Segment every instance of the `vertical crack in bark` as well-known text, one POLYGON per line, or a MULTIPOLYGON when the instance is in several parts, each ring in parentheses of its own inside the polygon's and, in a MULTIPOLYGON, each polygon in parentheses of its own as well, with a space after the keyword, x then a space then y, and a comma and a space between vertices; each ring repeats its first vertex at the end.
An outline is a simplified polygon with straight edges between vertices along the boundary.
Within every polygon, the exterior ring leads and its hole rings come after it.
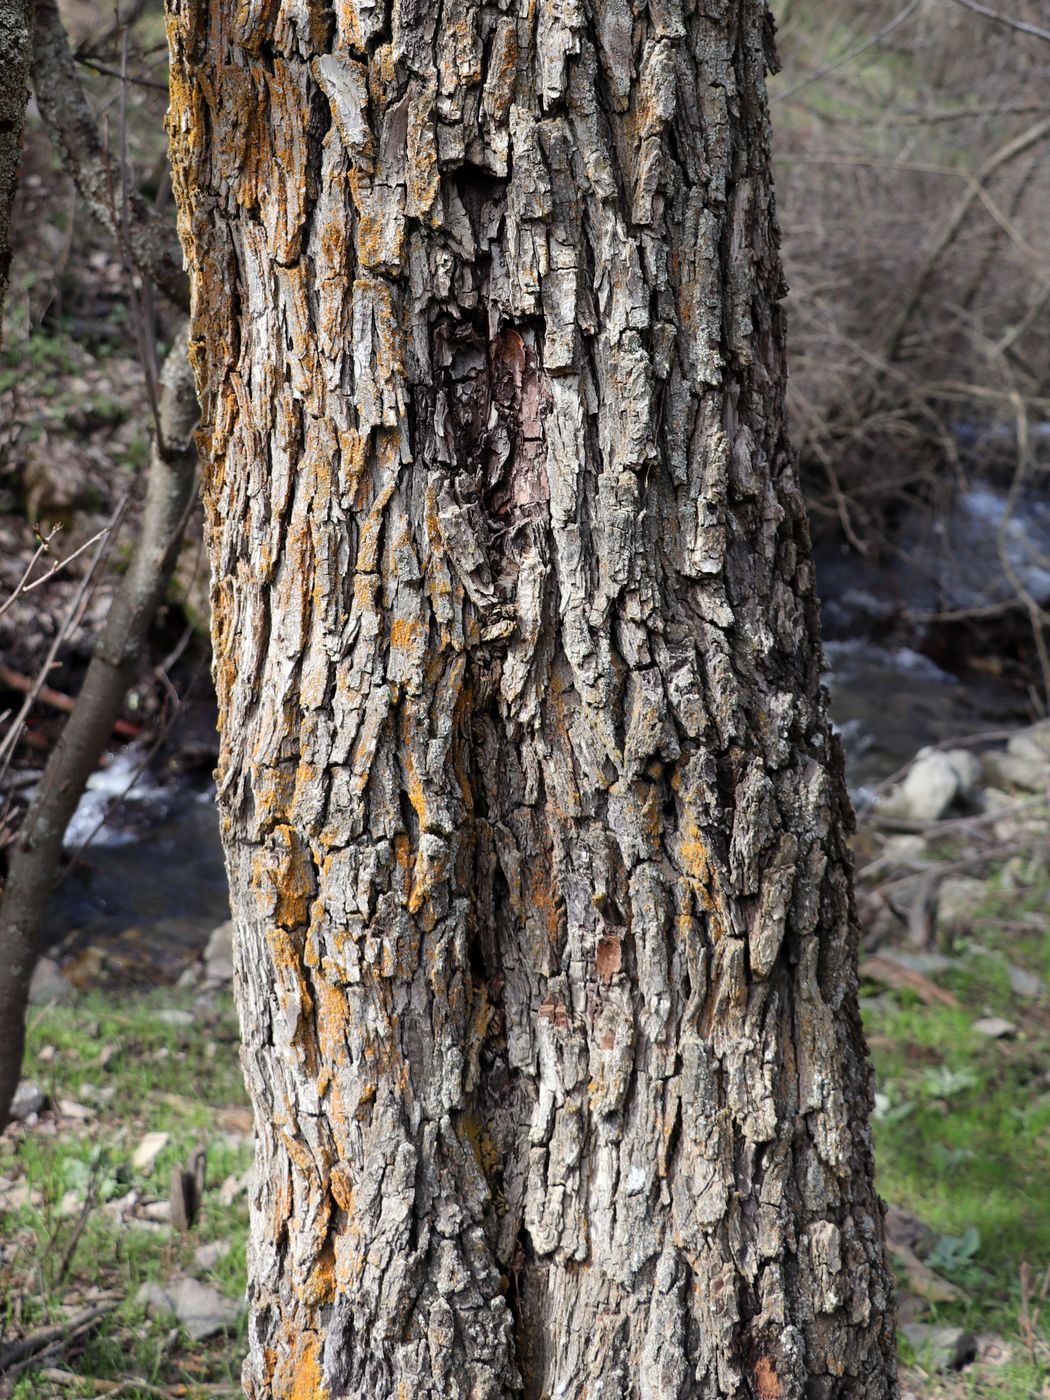
POLYGON ((867 1123, 871 1087, 858 1024, 842 766, 824 716, 808 533, 784 433, 782 283, 770 186, 764 82, 769 16, 761 0, 727 0, 701 13, 683 0, 499 0, 247 0, 235 7, 168 0, 173 75, 170 126, 181 230, 194 279, 194 357, 204 409, 224 829, 238 929, 237 986, 260 1147, 253 1205, 247 1393, 253 1397, 501 1396, 879 1399, 895 1395, 888 1290, 867 1123))

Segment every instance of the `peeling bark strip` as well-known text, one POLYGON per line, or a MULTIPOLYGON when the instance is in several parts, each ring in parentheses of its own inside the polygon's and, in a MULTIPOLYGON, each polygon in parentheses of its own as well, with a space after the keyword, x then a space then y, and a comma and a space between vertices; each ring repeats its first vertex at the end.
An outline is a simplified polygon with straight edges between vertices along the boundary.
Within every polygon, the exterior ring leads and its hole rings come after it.
POLYGON ((820 690, 816 608, 805 517, 784 435, 781 276, 770 186, 764 75, 772 25, 760 0, 498 0, 168 0, 173 69, 170 126, 181 227, 194 287, 193 355, 203 402, 216 668, 222 720, 221 807, 238 928, 237 985, 259 1141, 250 1260, 252 1319, 245 1382, 250 1397, 648 1397, 894 1397, 889 1289, 867 1123, 871 1087, 857 1012, 845 796, 820 690))

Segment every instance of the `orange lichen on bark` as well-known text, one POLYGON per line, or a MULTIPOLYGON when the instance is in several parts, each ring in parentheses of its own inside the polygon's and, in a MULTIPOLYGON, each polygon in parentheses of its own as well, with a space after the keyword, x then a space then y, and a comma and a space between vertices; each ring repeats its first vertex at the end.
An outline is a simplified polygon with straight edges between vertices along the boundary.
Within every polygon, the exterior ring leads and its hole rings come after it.
POLYGON ((766 1356, 761 1356, 754 1366, 756 1385, 756 1393, 760 1400, 781 1400, 783 1392, 771 1358, 766 1356))
POLYGON ((390 644, 391 648, 409 649, 422 630, 423 625, 420 621, 401 618, 395 618, 391 625, 390 636, 390 644))
POLYGON ((303 1303, 312 1308, 327 1305, 334 1301, 337 1289, 336 1280, 336 1262, 335 1243, 333 1237, 329 1234, 306 1279, 296 1290, 298 1296, 303 1303))
POLYGON ((345 1066, 348 1061, 347 1043, 351 1024, 350 1009, 345 992, 322 975, 314 979, 313 987, 316 1006, 316 1018, 318 1045, 322 1062, 326 1067, 345 1066))
POLYGON ((289 1338, 285 1348, 279 1348, 279 1358, 273 1378, 273 1394, 285 1400, 328 1400, 329 1391, 324 1382, 321 1365, 322 1347, 321 1338, 317 1332, 307 1331, 289 1338))
POLYGON ((315 880, 312 860, 294 828, 285 825, 276 827, 271 836, 269 848, 257 858, 255 872, 257 888, 262 892, 262 887, 268 882, 272 892, 272 916, 276 923, 286 929, 303 927, 308 923, 310 904, 315 894, 315 880))

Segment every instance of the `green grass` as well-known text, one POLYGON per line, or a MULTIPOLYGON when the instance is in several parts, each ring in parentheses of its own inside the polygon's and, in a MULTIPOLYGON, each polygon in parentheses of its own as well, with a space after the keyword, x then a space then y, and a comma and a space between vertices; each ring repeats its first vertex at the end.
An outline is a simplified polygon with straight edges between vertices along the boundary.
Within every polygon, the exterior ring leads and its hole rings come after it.
MULTIPOLYGON (((879 1092, 875 1124, 879 1190, 885 1199, 919 1217, 938 1237, 926 1263, 965 1291, 966 1301, 931 1306, 928 1322, 963 1326, 976 1333, 995 1334, 1011 1345, 1012 1361, 990 1376, 977 1369, 958 1383, 957 1395, 1041 1396, 1049 1377, 1044 1354, 1031 1360, 1022 1341, 1022 1266, 1026 1264, 1036 1289, 1050 1262, 1050 1010, 1044 1001, 1027 1002, 1012 991, 1006 963, 1046 976, 1050 963, 1050 890, 1045 877, 1029 872, 1028 884, 1013 889, 999 877, 989 881, 989 896, 975 916, 971 942, 988 951, 976 954, 961 944, 954 967, 936 980, 958 998, 958 1009, 923 1005, 911 993, 871 999, 864 1017, 875 1060, 879 1092), (1015 1039, 993 1041, 973 1030, 974 1021, 988 1015, 1004 1016, 1019 1027, 1015 1039)), ((1050 1345, 1050 1307, 1046 1305, 1037 1332, 1050 1345)), ((905 1341, 901 1359, 914 1360, 905 1341)))
MULTIPOLYGON (((192 1272, 232 1299, 244 1295, 247 1209, 243 1193, 229 1207, 221 1204, 219 1187, 228 1175, 242 1176, 250 1162, 245 1100, 238 1061, 236 1024, 228 999, 202 1010, 187 997, 170 991, 147 996, 90 994, 71 1006, 35 1011, 30 1026, 26 1074, 57 1102, 67 1098, 95 1108, 95 1117, 55 1135, 40 1125, 0 1139, 0 1178, 15 1179, 34 1197, 4 1213, 0 1219, 0 1244, 6 1259, 0 1274, 0 1328, 5 1342, 47 1325, 65 1309, 89 1307, 94 1287, 114 1296, 117 1306, 79 1352, 56 1363, 92 1380, 139 1378, 146 1385, 121 1389, 122 1396, 149 1397, 148 1385, 225 1385, 235 1394, 243 1345, 239 1335, 196 1344, 173 1332, 170 1319, 148 1320, 135 1300, 141 1284, 192 1272), (133 1189, 145 1200, 167 1200, 172 1167, 184 1163, 202 1143, 206 1148, 208 1180, 200 1217, 185 1237, 164 1226, 119 1225, 105 1205, 133 1189), (170 1141, 147 1171, 136 1171, 131 1159, 145 1132, 168 1132, 170 1141), (65 1279, 58 1279, 60 1263, 71 1243, 88 1184, 93 1181, 98 1204, 89 1215, 65 1279), (194 1263, 193 1250, 211 1240, 229 1241, 230 1252, 207 1273, 194 1263), (193 1011, 193 1025, 171 1025, 157 1019, 157 1011, 181 1008, 193 1011)), ((54 1394, 54 1386, 29 1370, 19 1377, 12 1394, 22 1400, 54 1394)))

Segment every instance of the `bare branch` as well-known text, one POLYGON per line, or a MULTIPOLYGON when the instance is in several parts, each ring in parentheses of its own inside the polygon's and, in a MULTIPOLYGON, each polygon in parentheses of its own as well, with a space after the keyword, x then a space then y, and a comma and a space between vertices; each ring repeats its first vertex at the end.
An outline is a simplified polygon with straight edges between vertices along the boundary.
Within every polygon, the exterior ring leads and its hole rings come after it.
POLYGON ((121 243, 125 238, 134 264, 146 280, 154 282, 181 310, 189 307, 188 280, 182 266, 182 253, 173 224, 158 215, 137 190, 130 187, 119 217, 110 193, 130 186, 125 173, 106 148, 86 100, 55 0, 37 0, 33 74, 34 87, 42 118, 60 154, 65 169, 96 219, 121 243))
POLYGON ((850 63, 882 42, 893 32, 903 24, 918 10, 921 0, 910 0, 910 3, 877 32, 859 46, 851 50, 836 60, 801 79, 786 91, 775 95, 773 100, 779 103, 787 100, 809 85, 820 80, 850 63))
POLYGON ((1050 32, 1035 25, 1012 16, 1008 16, 992 10, 975 0, 955 0, 963 7, 996 23, 1001 24, 1026 34, 1045 40, 1050 41, 1050 32))

